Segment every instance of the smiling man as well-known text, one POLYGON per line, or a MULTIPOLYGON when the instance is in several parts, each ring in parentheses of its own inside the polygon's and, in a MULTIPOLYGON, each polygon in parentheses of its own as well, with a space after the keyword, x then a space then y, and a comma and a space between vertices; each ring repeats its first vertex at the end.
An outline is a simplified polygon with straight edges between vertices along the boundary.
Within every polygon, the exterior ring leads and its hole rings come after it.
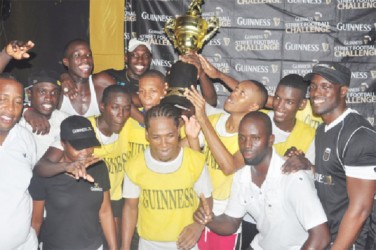
POLYGON ((185 147, 179 147, 180 110, 170 104, 161 104, 151 108, 146 112, 145 121, 146 137, 151 146, 126 163, 126 175, 124 179, 123 194, 125 200, 123 208, 122 227, 122 250, 129 250, 133 233, 136 227, 140 236, 139 250, 191 249, 195 246, 204 227, 193 221, 193 213, 198 205, 198 195, 202 193, 211 205, 211 187, 204 156, 200 153, 185 147))
POLYGON ((346 96, 351 78, 351 70, 339 63, 329 62, 327 63, 320 63, 314 66, 311 73, 305 76, 305 80, 310 80, 310 100, 314 113, 322 118, 324 122, 316 131, 315 144, 316 155, 315 160, 315 183, 320 199, 328 218, 328 223, 332 239, 332 249, 371 249, 366 243, 369 225, 367 221, 374 205, 374 197, 376 189, 376 175, 375 171, 376 161, 376 133, 367 120, 355 111, 346 107, 346 96))
MULTIPOLYGON (((46 118, 49 122, 51 126, 49 133, 43 135, 41 134, 33 133, 33 135, 37 144, 37 158, 40 159, 47 150, 49 146, 55 142, 60 142, 60 124, 68 115, 61 111, 56 109, 59 101, 60 93, 60 87, 59 76, 56 72, 43 70, 33 73, 28 79, 28 85, 26 92, 30 101, 30 106, 33 110, 46 118)), ((23 116, 20 121, 21 125, 27 128, 30 132, 34 132, 32 126, 27 123, 23 116)))
POLYGON ((293 147, 304 152, 307 158, 314 164, 315 151, 314 144, 315 129, 296 119, 297 112, 304 109, 307 102, 306 95, 308 87, 308 82, 304 81, 303 77, 295 74, 290 74, 281 79, 278 85, 274 95, 272 107, 274 111, 267 113, 272 120, 273 126, 273 132, 275 136, 274 146, 277 152, 280 156, 284 156, 287 150, 291 149, 293 147))
POLYGON ((17 123, 21 115, 23 107, 24 93, 23 86, 12 77, 5 75, 0 75, 0 159, 2 163, 2 173, 0 176, 0 199, 2 202, 0 209, 0 236, 1 248, 6 249, 37 249, 37 239, 34 231, 31 227, 32 202, 28 191, 28 187, 32 176, 32 170, 36 160, 36 147, 34 139, 31 133, 17 123))

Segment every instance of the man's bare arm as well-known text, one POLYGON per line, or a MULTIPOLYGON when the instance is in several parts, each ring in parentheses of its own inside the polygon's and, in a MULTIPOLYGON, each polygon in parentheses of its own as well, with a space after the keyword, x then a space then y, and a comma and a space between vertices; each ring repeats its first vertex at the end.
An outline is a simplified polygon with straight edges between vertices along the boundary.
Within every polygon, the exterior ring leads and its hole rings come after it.
POLYGON ((331 249, 333 250, 338 249, 349 249, 356 240, 359 233, 364 223, 369 216, 371 212, 373 207, 374 197, 376 189, 376 180, 367 180, 349 177, 346 178, 347 191, 349 199, 349 205, 342 219, 336 239, 331 249))

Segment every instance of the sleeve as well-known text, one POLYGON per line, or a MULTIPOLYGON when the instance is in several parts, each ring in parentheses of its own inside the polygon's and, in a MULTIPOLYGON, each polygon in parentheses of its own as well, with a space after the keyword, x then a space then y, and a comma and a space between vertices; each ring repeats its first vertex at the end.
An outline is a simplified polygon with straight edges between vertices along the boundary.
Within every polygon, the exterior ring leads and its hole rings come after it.
POLYGON ((139 186, 138 186, 131 181, 125 173, 124 177, 123 188, 123 197, 126 198, 138 198, 140 195, 141 190, 140 190, 139 186))
POLYGON ((63 151, 64 150, 62 144, 61 146, 61 141, 59 136, 59 139, 55 139, 51 144, 50 147, 53 147, 59 149, 63 151))
POLYGON ((288 179, 288 183, 284 192, 286 200, 290 206, 292 211, 294 211, 300 223, 303 227, 307 231, 312 228, 321 224, 327 221, 327 218, 317 194, 313 181, 311 177, 308 172, 304 171, 299 171, 299 172, 290 174, 287 178, 288 179))
POLYGON ((206 163, 203 169, 199 178, 194 185, 194 189, 198 196, 202 193, 207 198, 211 197, 212 195, 212 188, 209 173, 207 167, 206 163))
POLYGON ((101 161, 88 168, 87 172, 93 177, 95 182, 99 183, 102 188, 103 188, 103 192, 110 190, 111 187, 110 184, 109 176, 107 167, 104 161, 101 161))
POLYGON ((244 170, 250 170, 246 167, 242 168, 244 169, 238 170, 238 171, 235 175, 232 184, 230 196, 227 205, 226 209, 224 213, 229 216, 235 218, 243 218, 246 213, 246 204, 242 201, 241 197, 242 193, 242 182, 240 181, 242 173, 246 172, 247 173, 248 172, 244 170))
POLYGON ((30 182, 30 184, 28 190, 33 200, 46 200, 47 193, 46 190, 46 179, 42 177, 40 177, 35 174, 34 174, 30 182))
POLYGON ((346 144, 347 146, 343 154, 343 164, 345 168, 346 176, 362 179, 372 180, 376 180, 376 174, 375 170, 376 164, 376 131, 366 127, 362 127, 356 131, 346 144))

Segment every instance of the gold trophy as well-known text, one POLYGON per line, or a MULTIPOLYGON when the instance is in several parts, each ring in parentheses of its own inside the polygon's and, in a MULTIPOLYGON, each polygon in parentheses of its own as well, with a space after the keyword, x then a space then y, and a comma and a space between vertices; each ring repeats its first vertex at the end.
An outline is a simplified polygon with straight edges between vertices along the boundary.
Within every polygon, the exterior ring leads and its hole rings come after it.
POLYGON ((202 0, 192 0, 188 8, 188 10, 184 16, 180 16, 175 19, 170 18, 166 21, 165 25, 164 30, 168 37, 172 42, 174 47, 178 49, 179 53, 183 55, 192 52, 196 52, 200 50, 205 42, 209 40, 216 33, 219 28, 219 19, 216 17, 212 17, 207 21, 201 17, 201 10, 202 0))

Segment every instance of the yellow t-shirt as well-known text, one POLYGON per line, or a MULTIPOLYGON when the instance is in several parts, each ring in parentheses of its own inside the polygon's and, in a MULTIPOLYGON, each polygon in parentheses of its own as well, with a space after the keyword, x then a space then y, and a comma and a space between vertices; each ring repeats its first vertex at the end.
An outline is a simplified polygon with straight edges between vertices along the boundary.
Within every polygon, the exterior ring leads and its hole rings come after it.
POLYGON ((91 117, 87 119, 89 119, 96 133, 98 139, 102 146, 94 148, 94 155, 99 157, 103 159, 106 164, 109 174, 110 183, 111 187, 110 192, 110 196, 111 200, 116 201, 122 199, 122 183, 124 178, 125 170, 125 164, 127 160, 127 150, 128 144, 127 137, 127 131, 123 128, 120 133, 118 138, 115 142, 105 145, 104 146, 100 135, 98 134, 96 121, 95 117, 91 117))
POLYGON ((321 117, 313 115, 312 108, 308 99, 306 107, 302 110, 299 110, 296 115, 296 118, 301 121, 307 124, 313 128, 315 129, 323 122, 321 118, 321 117))
POLYGON ((138 230, 139 234, 143 239, 151 241, 170 242, 176 242, 179 235, 185 226, 193 223, 193 214, 198 206, 199 199, 193 188, 201 173, 205 164, 204 155, 189 148, 184 148, 182 165, 174 172, 165 174, 155 172, 149 169, 145 161, 144 153, 140 153, 126 163, 126 173, 130 180, 140 188, 138 219, 138 230))
POLYGON ((301 150, 305 153, 306 153, 315 137, 315 132, 316 130, 305 123, 301 121, 297 120, 296 119, 296 123, 293 129, 285 142, 283 142, 277 143, 273 145, 279 155, 283 157, 287 149, 291 148, 293 146, 300 150, 301 150))
MULTIPOLYGON (((218 200, 225 200, 229 197, 231 189, 233 174, 229 175, 225 175, 219 167, 212 154, 209 147, 205 141, 204 152, 205 156, 208 167, 213 189, 213 199, 218 200)), ((238 135, 237 133, 231 136, 225 137, 221 136, 217 133, 218 136, 224 145, 231 154, 235 153, 239 150, 238 141, 238 135)), ((215 130, 218 121, 223 114, 217 114, 209 116, 209 119, 215 130)))
POLYGON ((130 117, 125 125, 125 128, 128 132, 128 159, 130 159, 134 157, 141 152, 143 152, 145 149, 149 144, 150 143, 146 140, 145 133, 145 128, 137 121, 130 117))

